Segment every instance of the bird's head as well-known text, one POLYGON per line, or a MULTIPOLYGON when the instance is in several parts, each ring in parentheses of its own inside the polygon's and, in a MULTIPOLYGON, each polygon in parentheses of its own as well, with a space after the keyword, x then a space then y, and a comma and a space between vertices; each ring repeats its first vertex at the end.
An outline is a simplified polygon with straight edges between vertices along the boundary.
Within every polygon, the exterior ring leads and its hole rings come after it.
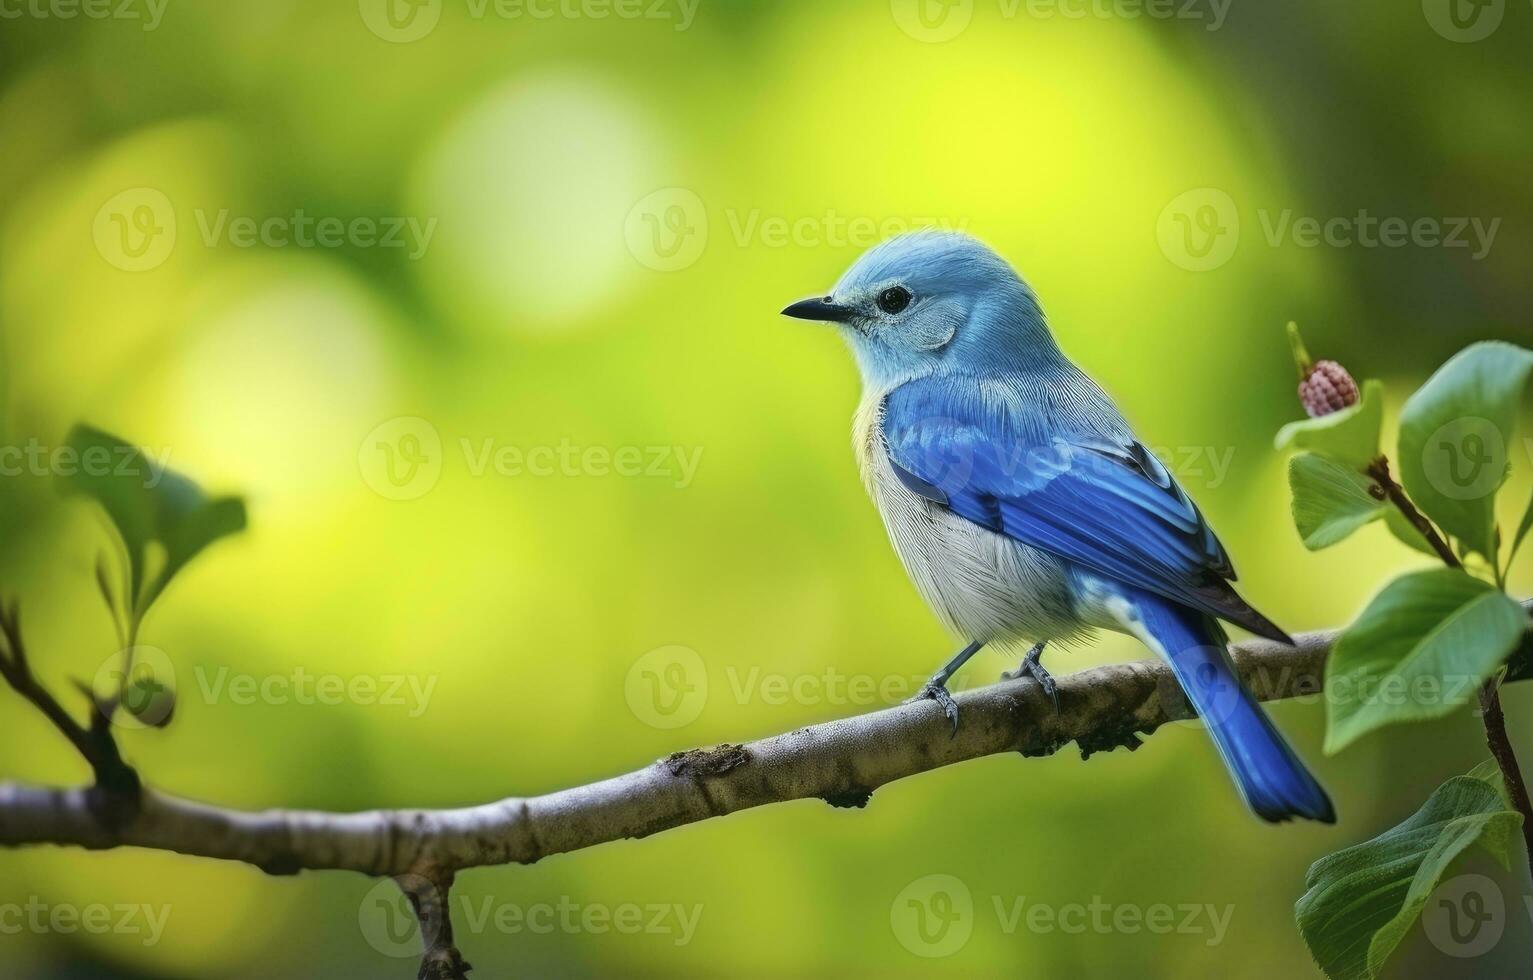
POLYGON ((1003 259, 978 240, 957 232, 920 231, 889 239, 860 256, 828 294, 793 304, 782 311, 785 316, 835 323, 850 342, 867 384, 884 387, 943 371, 977 375, 1029 367, 1060 356, 1031 290, 1003 259))

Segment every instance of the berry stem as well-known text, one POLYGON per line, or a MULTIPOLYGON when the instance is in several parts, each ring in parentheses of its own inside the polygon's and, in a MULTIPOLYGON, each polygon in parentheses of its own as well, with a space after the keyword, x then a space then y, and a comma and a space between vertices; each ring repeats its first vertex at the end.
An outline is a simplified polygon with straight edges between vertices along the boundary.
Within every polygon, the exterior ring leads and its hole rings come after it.
POLYGON ((1288 321, 1286 330, 1301 381, 1307 379, 1313 367, 1313 362, 1304 344, 1296 322, 1288 321))

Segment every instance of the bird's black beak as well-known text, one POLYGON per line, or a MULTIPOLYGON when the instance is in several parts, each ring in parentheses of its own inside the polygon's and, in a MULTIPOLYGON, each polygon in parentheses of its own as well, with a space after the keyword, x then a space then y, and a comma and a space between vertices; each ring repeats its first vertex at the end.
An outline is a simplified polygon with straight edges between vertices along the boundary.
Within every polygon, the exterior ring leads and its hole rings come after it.
POLYGON ((805 320, 842 323, 846 322, 852 317, 852 309, 835 303, 828 296, 803 300, 792 304, 781 311, 782 315, 805 320))

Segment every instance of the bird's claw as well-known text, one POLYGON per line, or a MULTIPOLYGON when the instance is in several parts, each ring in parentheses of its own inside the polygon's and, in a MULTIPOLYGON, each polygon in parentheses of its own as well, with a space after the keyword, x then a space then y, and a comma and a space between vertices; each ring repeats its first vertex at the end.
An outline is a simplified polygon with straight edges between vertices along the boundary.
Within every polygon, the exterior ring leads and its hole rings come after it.
POLYGON ((1061 714, 1060 701, 1056 683, 1048 671, 1035 661, 1025 661, 1025 670, 1040 686, 1046 695, 1050 698, 1057 716, 1061 714))
POLYGON ((958 708, 952 696, 943 685, 928 681, 915 696, 907 699, 906 704, 916 703, 928 699, 934 700, 942 709, 952 727, 952 734, 956 736, 958 725, 958 708))
POLYGON ((1017 679, 1026 676, 1035 681, 1050 699, 1057 715, 1061 714, 1060 702, 1056 683, 1049 672, 1040 664, 1044 644, 1040 643, 1034 646, 1014 671, 1004 671, 1001 676, 1006 680, 1017 679))

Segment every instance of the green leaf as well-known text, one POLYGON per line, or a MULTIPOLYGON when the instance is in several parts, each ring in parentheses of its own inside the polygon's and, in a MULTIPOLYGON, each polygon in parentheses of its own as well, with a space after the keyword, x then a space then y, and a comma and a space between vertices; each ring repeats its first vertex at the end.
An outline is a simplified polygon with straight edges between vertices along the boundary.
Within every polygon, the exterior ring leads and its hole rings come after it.
POLYGON ((1510 468, 1510 452, 1523 390, 1533 366, 1533 352, 1504 342, 1481 342, 1468 347, 1449 360, 1407 402, 1402 412, 1399 448, 1402 483, 1416 504, 1451 536, 1460 540, 1465 548, 1495 562, 1494 499, 1510 468))
POLYGON ((1418 551, 1436 558, 1438 555, 1422 533, 1395 507, 1387 507, 1384 516, 1385 524, 1392 535, 1406 545, 1418 551))
POLYGON ((1276 445, 1279 450, 1292 448, 1316 452, 1339 464, 1362 471, 1380 454, 1380 436, 1383 414, 1382 384, 1375 379, 1363 382, 1359 403, 1339 412, 1320 417, 1292 422, 1284 426, 1277 435, 1276 445))
POLYGON ((1443 568, 1405 575, 1390 583, 1338 639, 1326 667, 1326 696, 1328 716, 1325 751, 1333 754, 1370 731, 1391 723, 1438 718, 1471 701, 1480 683, 1494 672, 1519 645, 1530 619, 1520 605, 1489 584, 1458 569, 1443 568))
POLYGON ((1508 808, 1499 788, 1500 774, 1481 766, 1466 776, 1455 776, 1439 787, 1419 810, 1406 821, 1371 840, 1324 857, 1311 866, 1306 877, 1307 892, 1296 902, 1295 914, 1302 935, 1318 965, 1332 980, 1373 980, 1419 916, 1453 859, 1476 842, 1505 868, 1510 867, 1512 845, 1522 819, 1520 814, 1508 808))
POLYGON ((1383 515, 1389 505, 1369 494, 1374 482, 1356 471, 1341 466, 1317 454, 1307 453, 1292 458, 1289 468, 1293 518, 1305 546, 1311 550, 1319 550, 1337 543, 1361 527, 1383 515))
POLYGON ((1507 559, 1507 566, 1509 567, 1529 532, 1533 527, 1533 498, 1530 498, 1529 503, 1525 511, 1515 535, 1507 559))
POLYGON ((124 545, 129 565, 127 606, 130 617, 136 621, 183 566, 215 540, 244 529, 247 521, 243 501, 235 497, 209 498, 195 483, 152 460, 142 450, 111 435, 86 426, 76 426, 66 443, 76 453, 76 465, 66 478, 68 488, 92 498, 102 506, 124 545))
POLYGON ((1477 765, 1466 774, 1470 778, 1479 779, 1488 783, 1495 787, 1502 798, 1507 809, 1515 809, 1511 803, 1509 795, 1506 790, 1499 766, 1495 759, 1491 758, 1483 761, 1477 765))

